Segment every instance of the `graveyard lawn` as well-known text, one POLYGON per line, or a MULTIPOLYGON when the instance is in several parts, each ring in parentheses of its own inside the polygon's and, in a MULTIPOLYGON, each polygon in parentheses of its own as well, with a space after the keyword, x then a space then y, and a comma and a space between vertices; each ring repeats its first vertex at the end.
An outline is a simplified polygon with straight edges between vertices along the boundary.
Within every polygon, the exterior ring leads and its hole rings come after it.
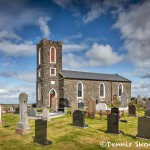
MULTIPOLYGON (((72 118, 71 113, 59 118, 55 118, 48 122, 47 137, 47 139, 52 141, 52 145, 44 146, 39 145, 34 143, 32 138, 35 134, 35 130, 34 132, 35 126, 35 121, 29 119, 29 123, 31 128, 31 133, 27 135, 19 135, 15 133, 16 126, 19 118, 20 117, 16 114, 3 114, 2 119, 5 123, 0 125, 0 149, 3 150, 11 149, 24 150, 37 150, 90 150, 94 150, 119 149, 117 150, 130 149, 134 150, 141 149, 150 149, 150 144, 150 140, 146 140, 136 139, 135 137, 137 133, 137 117, 128 117, 128 114, 126 114, 120 119, 124 120, 123 119, 128 121, 127 123, 123 122, 120 122, 120 128, 123 132, 124 130, 124 135, 118 135, 106 133, 107 128, 107 124, 106 115, 105 116, 104 115, 102 120, 101 120, 99 115, 96 115, 96 118, 92 119, 86 118, 85 122, 89 127, 86 129, 79 128, 71 126, 72 120, 72 118), (128 144, 127 146, 131 143, 132 145, 131 147, 124 147, 126 146, 119 147, 120 146, 114 147, 108 145, 105 147, 100 146, 100 142, 102 142, 102 141, 106 142, 115 143, 120 143, 128 144), (135 142, 139 142, 145 144, 145 146, 137 148, 135 142), (146 147, 146 145, 149 145, 149 147, 146 147)), ((138 116, 143 116, 144 112, 144 111, 140 109, 137 113, 138 116)))

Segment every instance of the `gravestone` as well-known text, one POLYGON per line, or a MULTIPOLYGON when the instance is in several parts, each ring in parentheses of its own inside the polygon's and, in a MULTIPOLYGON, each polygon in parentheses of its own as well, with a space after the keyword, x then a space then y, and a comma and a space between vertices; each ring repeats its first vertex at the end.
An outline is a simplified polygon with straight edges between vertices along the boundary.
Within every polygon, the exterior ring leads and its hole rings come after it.
POLYGON ((146 101, 146 110, 150 110, 150 99, 149 99, 147 100, 146 101))
POLYGON ((150 110, 146 110, 145 112, 145 116, 146 116, 150 117, 150 110))
POLYGON ((138 117, 138 129, 136 137, 139 138, 150 139, 150 117, 149 116, 146 116, 142 117, 138 117))
POLYGON ((83 102, 79 102, 78 105, 78 109, 84 109, 84 103, 83 102))
POLYGON ((118 107, 122 108, 126 108, 128 104, 128 98, 126 93, 124 91, 121 95, 121 105, 118 107))
POLYGON ((1 115, 1 104, 0 107, 0 124, 2 124, 1 115))
POLYGON ((85 113, 83 111, 79 110, 75 110, 73 114, 73 124, 71 125, 76 126, 84 128, 87 128, 89 126, 85 124, 85 113))
POLYGON ((35 120, 35 136, 33 138, 35 143, 37 143, 45 146, 46 145, 52 144, 52 141, 47 140, 47 120, 40 119, 36 119, 38 120, 35 120))
POLYGON ((108 108, 106 104, 104 103, 99 103, 97 104, 96 105, 96 111, 98 111, 99 113, 100 110, 104 111, 108 110, 108 108))
POLYGON ((37 110, 34 108, 30 108, 29 115, 29 116, 34 117, 39 116, 37 114, 37 110))
POLYGON ((113 113, 108 115, 107 116, 107 132, 110 133, 116 134, 120 134, 121 132, 119 129, 119 125, 118 114, 113 113))
POLYGON ((57 112, 57 98, 55 96, 51 98, 51 111, 56 112, 57 112))
POLYGON ((77 101, 72 101, 71 106, 71 113, 73 114, 75 110, 79 110, 78 109, 77 101))
POLYGON ((138 105, 142 105, 143 104, 143 100, 140 96, 139 94, 137 97, 137 103, 138 105))
POLYGON ((67 107, 64 107, 64 113, 67 114, 67 107))
POLYGON ((127 115, 132 116, 136 116, 136 107, 133 105, 129 105, 128 113, 130 113, 127 115))
POLYGON ((25 93, 21 93, 19 96, 20 109, 19 110, 19 118, 20 118, 18 123, 17 125, 16 132, 17 134, 21 134, 22 135, 27 134, 31 132, 29 122, 28 124, 27 111, 27 107, 28 95, 25 93))
POLYGON ((91 118, 95 118, 96 108, 95 102, 96 103, 94 99, 93 100, 92 98, 88 100, 88 117, 91 118))
POLYGON ((114 114, 112 113, 119 115, 119 108, 118 107, 115 107, 111 108, 111 114, 114 114))
POLYGON ((44 116, 41 118, 48 120, 49 120, 49 110, 46 108, 44 108, 42 112, 42 116, 44 116))

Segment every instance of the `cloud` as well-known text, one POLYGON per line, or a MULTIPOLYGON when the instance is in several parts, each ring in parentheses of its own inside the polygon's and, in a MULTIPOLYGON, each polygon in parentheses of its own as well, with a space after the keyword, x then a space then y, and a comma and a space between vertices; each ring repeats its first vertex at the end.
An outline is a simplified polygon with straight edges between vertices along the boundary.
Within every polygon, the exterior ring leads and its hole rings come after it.
POLYGON ((50 30, 47 24, 49 20, 50 22, 51 18, 47 17, 40 17, 38 21, 38 25, 40 26, 40 29, 44 36, 44 37, 48 37, 50 34, 50 30))
POLYGON ((143 79, 150 78, 150 73, 146 73, 146 74, 142 76, 143 79))
POLYGON ((19 41, 23 39, 22 38, 16 34, 12 32, 9 32, 5 30, 1 31, 0 32, 0 40, 15 40, 19 41))
POLYGON ((125 42, 124 43, 124 47, 127 51, 128 53, 128 57, 136 66, 141 68, 145 68, 149 67, 150 61, 150 37, 150 29, 149 31, 150 23, 150 1, 142 1, 144 2, 128 7, 130 8, 126 10, 122 10, 118 16, 118 20, 117 21, 114 25, 114 28, 116 28, 120 30, 121 34, 121 38, 123 38, 125 42))
POLYGON ((17 56, 30 56, 35 54, 36 52, 36 48, 32 41, 29 41, 17 44, 10 41, 3 40, 5 41, 0 41, 0 52, 2 52, 8 55, 17 56))
POLYGON ((76 51, 82 51, 88 48, 88 45, 84 43, 80 43, 82 44, 63 44, 63 51, 65 52, 69 51, 67 52, 76 51))
POLYGON ((13 77, 17 75, 17 73, 13 72, 9 72, 3 71, 5 72, 0 72, 0 77, 5 77, 6 78, 13 77))
POLYGON ((107 66, 115 64, 123 60, 123 56, 118 54, 117 53, 113 51, 112 47, 109 45, 100 45, 96 43, 94 43, 92 47, 89 51, 86 52, 86 55, 89 59, 89 65, 92 66, 107 66))

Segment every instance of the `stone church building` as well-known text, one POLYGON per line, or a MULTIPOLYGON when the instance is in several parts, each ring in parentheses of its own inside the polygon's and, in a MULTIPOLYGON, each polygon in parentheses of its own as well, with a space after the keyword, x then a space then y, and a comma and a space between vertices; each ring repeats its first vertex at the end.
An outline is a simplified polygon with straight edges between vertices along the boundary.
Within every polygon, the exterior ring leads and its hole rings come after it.
POLYGON ((104 101, 108 102, 113 101, 113 97, 115 96, 119 99, 122 93, 126 92, 129 97, 131 97, 131 81, 117 74, 107 74, 87 72, 76 71, 66 70, 62 70, 62 42, 60 41, 57 42, 55 41, 48 40, 44 38, 37 44, 37 70, 36 93, 36 101, 37 107, 50 107, 53 111, 57 110, 59 104, 59 100, 62 99, 67 99, 70 103, 73 101, 82 102, 86 104, 88 99, 91 97, 99 101, 104 101))

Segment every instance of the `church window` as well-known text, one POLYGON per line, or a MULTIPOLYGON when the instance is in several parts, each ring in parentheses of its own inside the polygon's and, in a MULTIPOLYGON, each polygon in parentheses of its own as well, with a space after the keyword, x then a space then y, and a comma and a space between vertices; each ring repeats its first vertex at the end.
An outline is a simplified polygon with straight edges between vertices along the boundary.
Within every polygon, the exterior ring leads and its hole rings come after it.
POLYGON ((40 66, 41 63, 41 48, 39 48, 38 55, 38 62, 40 66))
POLYGON ((77 85, 78 95, 77 96, 81 98, 83 97, 83 84, 80 82, 79 81, 77 85))
POLYGON ((100 97, 103 98, 105 97, 105 87, 104 83, 100 83, 99 89, 100 91, 99 90, 100 94, 100 97))
POLYGON ((41 84, 39 84, 38 87, 38 100, 41 100, 41 84))
POLYGON ((41 77, 41 69, 39 69, 38 72, 38 77, 41 77))
POLYGON ((50 68, 50 76, 56 76, 56 68, 50 68))
POLYGON ((55 47, 51 47, 50 50, 50 63, 56 63, 56 51, 55 47))
POLYGON ((121 84, 119 84, 118 89, 118 94, 120 97, 123 92, 123 85, 121 84))

